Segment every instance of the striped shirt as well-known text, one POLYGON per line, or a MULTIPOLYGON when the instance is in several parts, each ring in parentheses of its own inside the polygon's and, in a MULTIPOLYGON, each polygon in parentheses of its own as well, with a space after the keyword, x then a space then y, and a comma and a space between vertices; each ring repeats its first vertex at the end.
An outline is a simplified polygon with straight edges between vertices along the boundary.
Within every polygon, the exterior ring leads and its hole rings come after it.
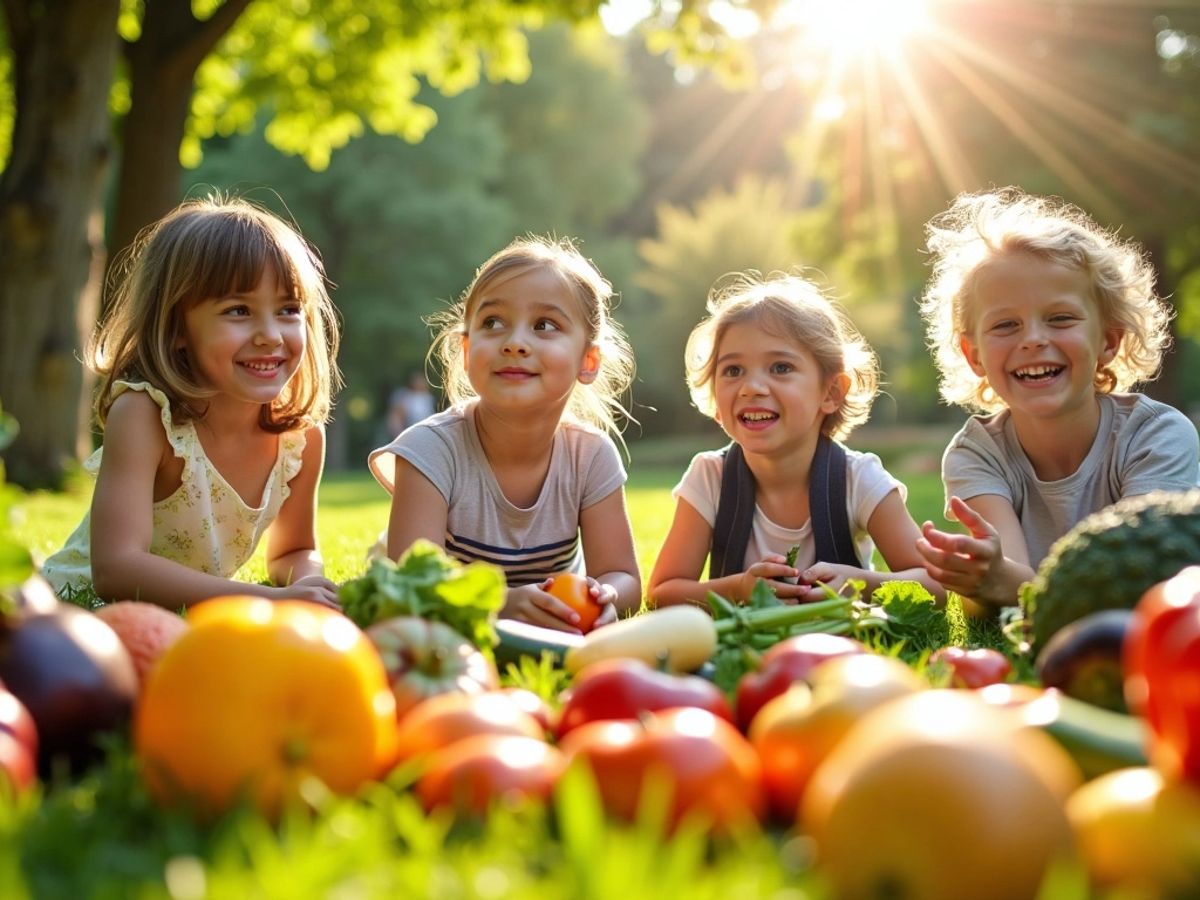
POLYGON ((412 465, 436 487, 448 504, 445 546, 448 553, 463 562, 482 560, 503 567, 509 586, 537 583, 563 570, 586 574, 579 536, 579 512, 607 497, 625 483, 626 475, 615 444, 607 434, 590 427, 564 421, 556 431, 549 469, 537 500, 527 508, 516 507, 504 496, 481 446, 473 418, 473 405, 441 412, 406 429, 391 443, 370 453, 370 470, 390 494, 393 489, 395 459, 400 456, 412 465))

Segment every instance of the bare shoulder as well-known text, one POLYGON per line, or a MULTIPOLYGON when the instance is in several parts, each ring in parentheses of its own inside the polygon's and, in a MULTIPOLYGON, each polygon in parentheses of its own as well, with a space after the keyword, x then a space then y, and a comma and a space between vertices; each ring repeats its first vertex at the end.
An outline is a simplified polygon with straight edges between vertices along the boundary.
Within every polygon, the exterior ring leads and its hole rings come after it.
POLYGON ((113 443, 129 445, 133 443, 144 448, 148 445, 165 448, 168 443, 162 420, 161 407, 148 395, 140 391, 127 391, 115 399, 109 410, 105 426, 104 445, 109 449, 113 443))

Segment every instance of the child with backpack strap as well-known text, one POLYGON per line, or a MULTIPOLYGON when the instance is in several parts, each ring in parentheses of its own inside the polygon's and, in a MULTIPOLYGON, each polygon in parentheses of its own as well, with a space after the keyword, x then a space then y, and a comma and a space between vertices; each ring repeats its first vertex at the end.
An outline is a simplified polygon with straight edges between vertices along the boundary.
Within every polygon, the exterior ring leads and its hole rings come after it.
POLYGON ((906 488, 886 471, 876 455, 847 449, 837 441, 867 419, 879 383, 877 358, 841 309, 808 280, 790 274, 764 279, 744 275, 709 298, 706 318, 691 332, 685 354, 686 373, 695 406, 716 421, 733 441, 724 449, 697 453, 674 492, 676 513, 648 583, 652 605, 701 604, 710 589, 736 603, 746 603, 757 581, 764 578, 782 601, 793 603, 823 599, 826 587, 837 592, 849 578, 864 581, 868 595, 885 580, 918 580, 941 602, 944 591, 926 572, 915 546, 921 532, 905 506, 906 488), (876 545, 891 572, 879 572, 870 567, 876 545), (787 552, 798 545, 795 565, 788 565, 787 552), (701 580, 708 559, 707 580, 701 580))

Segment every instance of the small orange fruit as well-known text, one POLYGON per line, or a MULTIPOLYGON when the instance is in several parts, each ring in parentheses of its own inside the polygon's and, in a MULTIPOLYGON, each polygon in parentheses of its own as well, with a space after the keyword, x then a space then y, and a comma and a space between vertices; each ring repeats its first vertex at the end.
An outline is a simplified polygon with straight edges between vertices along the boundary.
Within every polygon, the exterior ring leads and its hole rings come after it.
POLYGON ((108 604, 97 609, 95 614, 114 630, 131 657, 138 678, 139 688, 144 686, 147 675, 166 649, 174 643, 189 627, 182 617, 160 606, 146 602, 126 600, 108 604))
POLYGON ((582 633, 587 633, 593 628, 603 609, 603 605, 591 596, 587 578, 570 572, 564 572, 551 577, 547 592, 563 602, 579 615, 579 620, 576 625, 582 633))

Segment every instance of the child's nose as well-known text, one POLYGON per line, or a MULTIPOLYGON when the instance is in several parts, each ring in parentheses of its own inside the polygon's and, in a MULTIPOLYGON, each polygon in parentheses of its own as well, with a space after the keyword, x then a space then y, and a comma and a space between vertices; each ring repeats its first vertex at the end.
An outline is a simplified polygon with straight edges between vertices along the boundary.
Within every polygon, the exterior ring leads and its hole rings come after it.
POLYGON ((522 334, 518 331, 514 330, 504 343, 502 351, 507 354, 514 354, 522 356, 528 355, 529 352, 528 343, 522 334))
POLYGON ((255 342, 262 345, 271 346, 275 345, 281 342, 281 332, 279 327, 273 317, 260 322, 255 334, 255 342))
POLYGON ((1022 336, 1022 344, 1026 346, 1042 346, 1047 343, 1047 339, 1044 327, 1041 323, 1031 323, 1025 329, 1022 336))

